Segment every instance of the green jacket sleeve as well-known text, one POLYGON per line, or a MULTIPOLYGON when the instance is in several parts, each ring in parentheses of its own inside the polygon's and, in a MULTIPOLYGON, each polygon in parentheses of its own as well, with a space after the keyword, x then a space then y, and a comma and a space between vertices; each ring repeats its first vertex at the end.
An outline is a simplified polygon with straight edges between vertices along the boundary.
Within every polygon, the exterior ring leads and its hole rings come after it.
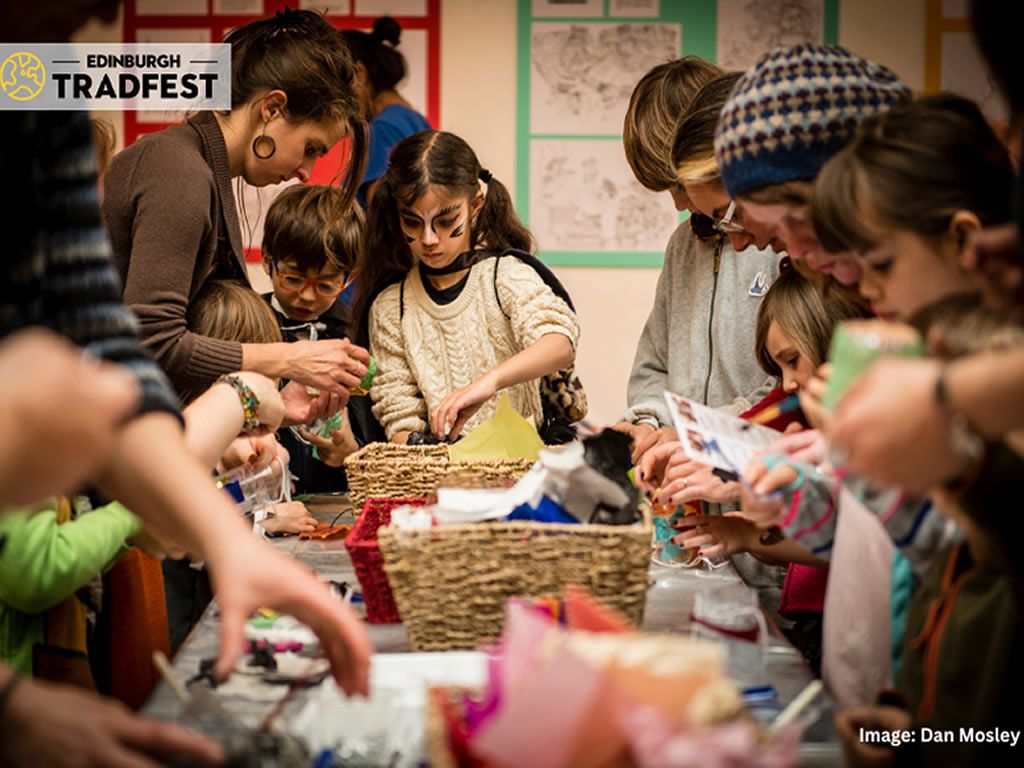
POLYGON ((55 509, 35 513, 18 511, 0 515, 0 535, 6 539, 0 555, 0 601, 24 613, 39 613, 61 602, 87 583, 121 555, 126 539, 137 534, 141 528, 141 522, 121 504, 113 503, 95 510, 65 524, 57 524, 55 509))

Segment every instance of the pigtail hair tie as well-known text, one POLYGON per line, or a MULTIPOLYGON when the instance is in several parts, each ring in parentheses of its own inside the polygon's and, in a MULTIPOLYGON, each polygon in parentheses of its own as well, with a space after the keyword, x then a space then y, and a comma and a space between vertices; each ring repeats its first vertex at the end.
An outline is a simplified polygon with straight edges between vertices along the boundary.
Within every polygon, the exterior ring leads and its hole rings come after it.
POLYGON ((490 171, 482 168, 479 173, 478 176, 481 181, 486 184, 490 182, 493 177, 490 171))

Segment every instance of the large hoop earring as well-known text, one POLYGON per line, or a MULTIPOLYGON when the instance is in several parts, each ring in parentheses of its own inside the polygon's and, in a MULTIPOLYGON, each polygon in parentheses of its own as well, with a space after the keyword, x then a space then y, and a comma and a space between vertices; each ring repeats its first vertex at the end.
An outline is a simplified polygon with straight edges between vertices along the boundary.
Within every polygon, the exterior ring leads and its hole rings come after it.
POLYGON ((252 141, 252 150, 254 154, 258 159, 265 160, 269 159, 276 153, 276 141, 271 137, 266 135, 266 130, 267 124, 265 122, 263 132, 252 141))

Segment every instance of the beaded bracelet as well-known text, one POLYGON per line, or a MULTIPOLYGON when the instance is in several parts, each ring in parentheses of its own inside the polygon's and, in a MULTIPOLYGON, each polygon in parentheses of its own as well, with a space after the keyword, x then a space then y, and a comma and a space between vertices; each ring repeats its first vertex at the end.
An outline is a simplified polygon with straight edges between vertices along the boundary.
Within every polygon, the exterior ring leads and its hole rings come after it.
POLYGON ((260 425, 259 414, 259 401, 251 388, 237 376, 232 374, 226 374, 219 377, 218 382, 227 384, 236 390, 244 413, 243 431, 247 432, 255 430, 260 425))

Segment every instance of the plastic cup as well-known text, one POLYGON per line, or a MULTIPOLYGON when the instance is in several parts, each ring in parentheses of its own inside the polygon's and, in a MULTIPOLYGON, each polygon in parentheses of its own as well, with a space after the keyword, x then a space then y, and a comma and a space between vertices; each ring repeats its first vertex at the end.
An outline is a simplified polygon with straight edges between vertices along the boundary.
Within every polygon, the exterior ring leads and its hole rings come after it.
POLYGON ((840 324, 835 331, 830 347, 829 360, 833 367, 822 403, 829 411, 833 410, 850 385, 877 360, 887 357, 922 357, 924 353, 923 341, 916 330, 906 325, 878 320, 854 320, 840 324))

